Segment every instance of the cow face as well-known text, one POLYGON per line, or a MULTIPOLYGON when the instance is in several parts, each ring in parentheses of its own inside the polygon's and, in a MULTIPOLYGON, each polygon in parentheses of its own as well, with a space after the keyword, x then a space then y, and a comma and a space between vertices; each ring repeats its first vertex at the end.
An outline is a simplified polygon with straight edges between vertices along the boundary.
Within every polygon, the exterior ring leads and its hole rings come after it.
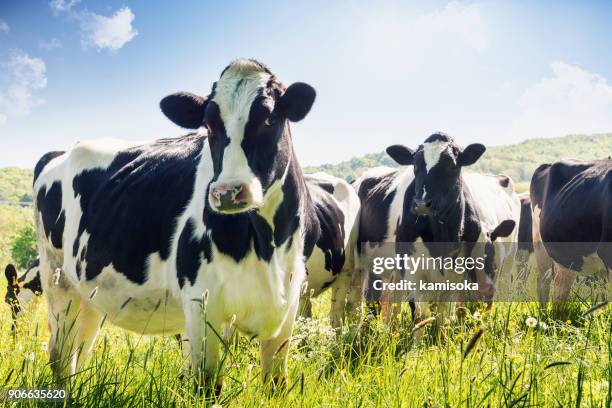
POLYGON ((461 184, 460 180, 461 168, 475 163, 485 151, 485 146, 481 144, 472 144, 463 149, 448 135, 439 133, 428 137, 422 145, 415 152, 404 146, 398 145, 390 146, 386 152, 401 165, 414 165, 415 182, 415 193, 412 211, 418 215, 441 215, 448 208, 456 203, 461 184))
POLYGON ((13 322, 10 330, 14 331, 16 326, 17 320, 27 304, 37 296, 42 295, 42 290, 40 278, 38 260, 21 277, 17 278, 17 272, 13 264, 9 264, 5 269, 5 276, 7 280, 7 292, 5 296, 5 302, 10 306, 13 322))
POLYGON ((296 122, 304 118, 309 111, 315 99, 315 90, 307 84, 297 83, 285 88, 265 66, 253 60, 239 60, 232 63, 223 71, 219 80, 214 84, 212 92, 207 98, 181 93, 168 96, 161 101, 161 109, 167 117, 180 126, 194 129, 203 126, 207 129, 214 171, 214 175, 208 190, 208 201, 212 210, 221 213, 239 213, 262 206, 269 190, 280 188, 289 167, 292 151, 288 121, 296 122))

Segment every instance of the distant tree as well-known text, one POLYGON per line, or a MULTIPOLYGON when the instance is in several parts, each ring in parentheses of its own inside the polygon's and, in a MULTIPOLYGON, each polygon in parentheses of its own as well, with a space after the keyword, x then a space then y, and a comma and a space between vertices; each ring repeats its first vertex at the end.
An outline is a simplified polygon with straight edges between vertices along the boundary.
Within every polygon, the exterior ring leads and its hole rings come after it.
POLYGON ((31 205, 33 201, 31 195, 26 193, 21 196, 19 201, 22 206, 23 207, 31 205))
POLYGON ((33 227, 29 225, 22 229, 12 241, 11 252, 12 259, 15 261, 20 268, 28 268, 31 264, 38 256, 36 248, 36 235, 33 227))

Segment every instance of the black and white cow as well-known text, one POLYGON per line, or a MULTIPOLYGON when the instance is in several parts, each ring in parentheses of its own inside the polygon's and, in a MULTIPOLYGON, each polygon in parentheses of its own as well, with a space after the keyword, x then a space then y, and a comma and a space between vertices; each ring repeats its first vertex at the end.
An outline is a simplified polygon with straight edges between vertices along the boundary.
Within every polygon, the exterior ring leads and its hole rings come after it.
POLYGON ((261 341, 262 372, 266 383, 276 384, 285 379, 288 345, 298 306, 300 291, 305 275, 304 259, 311 254, 322 231, 292 144, 289 123, 305 118, 315 100, 315 89, 301 82, 286 87, 262 64, 253 60, 236 60, 224 69, 207 98, 187 93, 172 94, 161 101, 161 109, 175 124, 192 129, 206 128, 207 136, 197 133, 182 137, 142 143, 107 140, 79 143, 66 153, 54 153, 44 157, 37 167, 34 186, 42 285, 47 299, 52 334, 50 344, 51 362, 57 376, 73 374, 91 349, 103 318, 125 329, 148 334, 186 333, 193 368, 206 384, 220 390, 221 376, 213 378, 219 362, 219 338, 206 328, 207 323, 218 331, 231 321, 238 330, 261 341), (62 330, 76 320, 73 331, 62 330))
POLYGON ((316 297, 328 288, 332 289, 330 320, 332 327, 336 328, 342 325, 348 310, 354 318, 360 305, 361 297, 359 282, 359 276, 356 272, 354 257, 354 249, 357 236, 357 222, 360 204, 358 196, 352 186, 342 179, 322 172, 305 175, 306 184, 314 205, 316 216, 320 229, 320 235, 311 254, 306 261, 306 287, 302 295, 300 314, 308 318, 312 315, 310 297, 316 297))
POLYGON ((533 215, 533 239, 539 274, 538 285, 540 301, 544 302, 548 300, 551 281, 554 277, 553 301, 561 308, 578 273, 595 271, 597 269, 612 269, 612 159, 591 161, 565 160, 549 164, 542 164, 534 173, 530 187, 533 215))
MULTIPOLYGON (((429 238, 425 216, 417 220, 411 218, 406 222, 410 210, 405 207, 406 203, 411 203, 414 195, 414 175, 412 166, 403 166, 398 169, 386 167, 378 167, 367 170, 354 182, 354 187, 357 192, 361 202, 356 251, 358 255, 356 259, 358 268, 363 280, 364 295, 370 307, 379 308, 385 320, 390 320, 395 314, 392 302, 402 301, 389 294, 372 290, 371 283, 376 278, 368 269, 369 257, 378 256, 394 256, 396 242, 413 242, 422 237, 429 238)), ((387 275, 379 277, 387 281, 396 280, 401 276, 401 271, 393 271, 387 275)))
POLYGON ((13 321, 11 327, 11 331, 14 332, 16 327, 19 316, 25 311, 32 300, 42 295, 42 288, 40 279, 39 264, 38 258, 31 265, 27 271, 20 276, 18 276, 15 266, 12 264, 7 265, 5 269, 5 276, 7 280, 7 292, 5 296, 5 301, 10 307, 13 321))
POLYGON ((517 265, 518 277, 521 279, 526 279, 529 268, 529 260, 534 251, 533 247, 532 230, 532 218, 531 201, 529 193, 523 193, 518 195, 521 203, 520 220, 518 230, 517 257, 517 265))
MULTIPOLYGON (((450 242, 485 243, 474 247, 486 252, 495 248, 491 243, 500 237, 500 241, 516 242, 516 232, 514 228, 520 213, 520 204, 512 182, 507 176, 488 176, 462 172, 463 167, 472 164, 481 156, 485 149, 483 145, 470 145, 464 151, 446 134, 433 134, 415 151, 400 145, 389 146, 387 153, 402 166, 399 170, 377 169, 365 174, 356 183, 362 203, 358 245, 380 242, 414 242, 418 240, 428 243, 450 242)), ((492 273, 503 263, 505 268, 511 268, 515 247, 509 245, 508 251, 489 258, 496 261, 485 264, 484 270, 472 270, 469 278, 478 283, 481 294, 485 299, 491 298, 494 290, 492 273)), ((424 312, 417 307, 417 317, 422 317, 424 312)), ((444 254, 431 253, 437 257, 444 254)), ((433 276, 423 278, 435 280, 433 276)), ((482 254, 471 253, 474 257, 482 254)))

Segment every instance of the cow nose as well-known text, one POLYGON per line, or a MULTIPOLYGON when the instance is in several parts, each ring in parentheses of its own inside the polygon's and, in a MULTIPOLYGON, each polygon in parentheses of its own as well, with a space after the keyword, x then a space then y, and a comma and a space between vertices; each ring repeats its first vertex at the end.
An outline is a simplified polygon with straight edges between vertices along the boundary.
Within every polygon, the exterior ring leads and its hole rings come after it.
POLYGON ((414 214, 419 215, 429 215, 430 213, 430 208, 432 203, 430 199, 421 199, 415 198, 413 204, 412 210, 414 214))
POLYGON ((219 211, 232 211, 244 209, 248 204, 248 187, 244 184, 221 184, 210 188, 210 201, 213 208, 219 211))

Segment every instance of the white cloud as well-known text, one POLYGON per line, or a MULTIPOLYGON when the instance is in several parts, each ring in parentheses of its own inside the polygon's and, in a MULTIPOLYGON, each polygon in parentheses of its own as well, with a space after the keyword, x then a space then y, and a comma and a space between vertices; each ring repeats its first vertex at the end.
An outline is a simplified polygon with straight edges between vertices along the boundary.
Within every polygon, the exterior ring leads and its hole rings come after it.
POLYGON ((519 112, 514 121, 513 133, 525 138, 529 137, 578 133, 591 133, 604 132, 612 130, 612 87, 606 78, 565 62, 558 61, 551 64, 553 76, 542 79, 525 90, 518 102, 519 112))
POLYGON ((94 47, 100 50, 105 49, 112 51, 117 51, 134 38, 139 33, 131 26, 135 16, 129 7, 122 7, 110 17, 103 16, 95 13, 83 13, 81 17, 81 42, 83 47, 94 47))
POLYGON ((10 29, 8 24, 6 21, 2 20, 0 20, 0 33, 8 33, 10 29))
POLYGON ((79 0, 52 0, 49 4, 49 5, 53 11, 53 12, 57 13, 62 12, 67 12, 69 11, 76 5, 81 1, 79 0))
POLYGON ((39 44, 39 47, 45 50, 52 50, 57 49, 62 47, 62 43, 56 38, 54 37, 49 40, 40 40, 38 46, 39 44))
POLYGON ((45 88, 47 84, 46 71, 46 67, 44 61, 38 58, 32 57, 20 51, 13 53, 7 61, 0 63, 3 73, 0 79, 0 124, 5 123, 9 117, 20 117, 27 116, 33 107, 45 102, 36 96, 37 91, 45 88))

